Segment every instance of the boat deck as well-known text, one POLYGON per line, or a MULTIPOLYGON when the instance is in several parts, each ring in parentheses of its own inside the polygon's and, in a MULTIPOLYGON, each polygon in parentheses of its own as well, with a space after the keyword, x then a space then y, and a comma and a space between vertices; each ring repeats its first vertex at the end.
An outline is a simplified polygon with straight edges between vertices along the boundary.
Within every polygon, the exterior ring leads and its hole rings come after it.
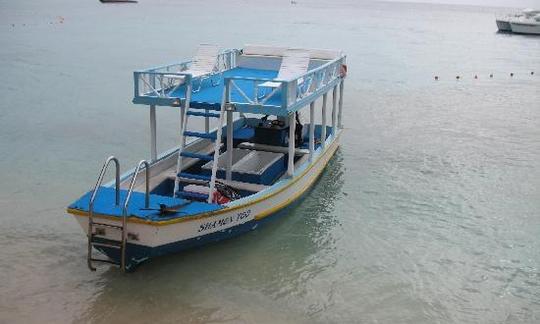
MULTIPOLYGON (((152 222, 182 218, 204 213, 210 212, 224 208, 222 205, 204 202, 171 197, 158 194, 150 194, 150 203, 149 208, 144 208, 145 200, 144 188, 142 182, 132 194, 128 211, 129 216, 152 222), (162 214, 160 211, 160 204, 168 207, 186 204, 174 212, 162 214)), ((112 187, 105 187, 101 186, 99 192, 94 203, 94 213, 96 214, 119 218, 123 216, 122 205, 125 200, 128 191, 124 189, 120 189, 120 206, 115 206, 115 189, 112 187)), ((234 181, 226 181, 221 178, 219 180, 238 190, 245 190, 253 192, 258 192, 269 187, 267 186, 254 183, 234 181)), ((243 142, 239 146, 245 149, 253 150, 257 149, 265 151, 286 153, 287 147, 264 145, 247 142, 243 142)), ((92 191, 89 191, 67 208, 84 213, 89 213, 89 202, 92 191)), ((156 178, 151 180, 151 187, 154 187, 160 183, 155 183, 157 178, 160 182, 168 178, 174 179, 176 165, 172 164, 170 167, 155 175, 156 178)), ((298 154, 308 156, 308 143, 306 138, 303 144, 297 148, 298 154)), ((252 134, 254 128, 248 127, 243 127, 237 130, 239 135, 243 135, 247 132, 252 134)), ((316 124, 315 131, 315 137, 320 139, 321 133, 321 126, 316 124)), ((326 140, 332 135, 332 128, 327 125, 326 140)), ((320 149, 321 144, 319 139, 314 146, 316 150, 320 149)), ((305 161, 300 159, 294 163, 298 165, 305 161)), ((241 136, 240 139, 245 139, 241 136)))
MULTIPOLYGON (((133 191, 128 210, 129 217, 134 217, 148 221, 160 221, 191 216, 197 214, 209 212, 221 209, 224 207, 217 204, 211 204, 204 202, 200 202, 183 199, 150 194, 150 202, 148 210, 145 207, 145 193, 133 191), (174 213, 168 213, 162 214, 160 211, 160 204, 170 207, 185 204, 174 213)), ((115 188, 101 187, 94 203, 94 213, 114 217, 122 217, 122 206, 115 206, 115 188)), ((77 210, 85 213, 89 212, 89 202, 92 191, 89 191, 75 202, 67 208, 77 210)), ((127 190, 120 189, 120 200, 121 204, 126 200, 127 190)))
MULTIPOLYGON (((199 79, 193 80, 193 86, 194 90, 190 102, 190 106, 194 108, 201 108, 215 110, 220 110, 222 100, 224 84, 223 79, 229 77, 235 77, 265 79, 274 79, 277 75, 278 71, 237 67, 214 76, 210 79, 204 79, 199 90, 199 79)), ((254 97, 254 91, 253 82, 249 80, 237 80, 235 83, 240 90, 250 97, 254 97)), ((132 101, 136 103, 160 105, 161 98, 154 94, 148 93, 142 98, 136 98, 132 101)), ((282 106, 281 90, 277 90, 266 102, 265 105, 270 106, 282 106)), ((183 85, 167 95, 171 98, 185 99, 185 85, 183 85)), ((231 101, 236 102, 244 102, 245 98, 236 89, 231 92, 231 101)), ((261 88, 259 95, 272 91, 272 89, 268 89, 261 88)), ((166 105, 171 105, 167 101, 166 105)))

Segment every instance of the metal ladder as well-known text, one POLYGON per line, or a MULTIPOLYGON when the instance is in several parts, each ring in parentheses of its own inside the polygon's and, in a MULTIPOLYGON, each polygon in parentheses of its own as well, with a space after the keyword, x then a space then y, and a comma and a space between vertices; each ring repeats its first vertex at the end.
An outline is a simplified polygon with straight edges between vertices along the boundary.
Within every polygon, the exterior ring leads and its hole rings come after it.
POLYGON ((208 203, 212 202, 213 195, 211 194, 214 190, 217 170, 217 162, 221 145, 222 130, 224 119, 226 102, 225 97, 225 88, 223 94, 223 99, 219 113, 210 112, 206 108, 204 112, 197 111, 190 107, 191 85, 188 85, 186 92, 186 99, 184 104, 181 108, 180 137, 180 144, 177 165, 173 197, 177 197, 201 199, 206 199, 208 203), (204 138, 212 140, 214 137, 209 132, 209 118, 217 118, 219 121, 214 148, 214 153, 206 155, 193 152, 184 151, 186 141, 186 137, 193 137, 204 138), (193 174, 186 172, 182 172, 183 158, 194 158, 206 161, 213 161, 212 166, 212 174, 210 177, 198 174, 193 174), (196 180, 201 180, 209 182, 209 193, 208 195, 179 191, 179 183, 181 178, 196 180), (205 117, 205 132, 187 131, 188 116, 201 117, 205 117))
POLYGON ((128 193, 125 200, 122 212, 122 226, 103 223, 94 221, 94 205, 97 194, 109 165, 112 160, 115 164, 116 168, 115 177, 115 206, 120 206, 120 167, 118 159, 111 155, 106 161, 103 166, 91 196, 89 204, 88 236, 88 246, 87 263, 90 270, 95 272, 96 268, 93 266, 93 262, 100 262, 113 264, 119 266, 124 271, 126 271, 126 264, 127 220, 128 214, 127 212, 132 192, 134 187, 135 181, 139 173, 141 165, 144 164, 146 169, 146 185, 145 208, 149 208, 149 182, 150 174, 149 163, 144 160, 140 161, 130 182, 128 193), (94 258, 92 255, 93 247, 106 247, 120 250, 121 258, 120 264, 110 259, 94 258), (114 230, 120 231, 121 241, 106 239, 107 243, 97 241, 95 240, 105 233, 94 231, 94 225, 114 230))

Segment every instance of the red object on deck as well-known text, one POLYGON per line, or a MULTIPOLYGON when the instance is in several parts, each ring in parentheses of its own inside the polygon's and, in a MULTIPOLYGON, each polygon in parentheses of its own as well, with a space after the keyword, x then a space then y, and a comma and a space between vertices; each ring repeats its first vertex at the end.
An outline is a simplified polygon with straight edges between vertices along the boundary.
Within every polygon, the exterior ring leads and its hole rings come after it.
POLYGON ((340 75, 342 78, 346 76, 347 74, 347 65, 343 64, 342 64, 340 68, 340 75))

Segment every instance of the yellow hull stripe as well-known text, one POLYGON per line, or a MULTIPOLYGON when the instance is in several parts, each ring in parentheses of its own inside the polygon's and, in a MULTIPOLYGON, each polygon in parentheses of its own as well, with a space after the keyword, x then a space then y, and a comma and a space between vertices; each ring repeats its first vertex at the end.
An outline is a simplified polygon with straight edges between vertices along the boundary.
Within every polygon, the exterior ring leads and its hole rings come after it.
MULTIPOLYGON (((324 170, 326 165, 337 149, 340 132, 338 134, 338 138, 331 143, 329 148, 312 163, 298 176, 291 180, 291 182, 276 190, 258 198, 241 205, 230 207, 207 213, 204 213, 175 219, 160 221, 149 221, 134 217, 128 217, 128 221, 132 223, 137 223, 157 226, 161 226, 188 221, 190 220, 214 216, 250 206, 260 202, 276 195, 287 189, 305 176, 324 157, 330 156, 324 165, 310 181, 300 190, 288 199, 278 205, 268 209, 254 217, 255 220, 259 220, 285 207, 293 202, 305 192, 311 186, 324 170)), ((70 208, 66 208, 68 213, 78 216, 88 216, 88 212, 70 208)), ((111 216, 103 214, 94 214, 94 217, 106 219, 114 221, 119 221, 118 217, 111 216)))

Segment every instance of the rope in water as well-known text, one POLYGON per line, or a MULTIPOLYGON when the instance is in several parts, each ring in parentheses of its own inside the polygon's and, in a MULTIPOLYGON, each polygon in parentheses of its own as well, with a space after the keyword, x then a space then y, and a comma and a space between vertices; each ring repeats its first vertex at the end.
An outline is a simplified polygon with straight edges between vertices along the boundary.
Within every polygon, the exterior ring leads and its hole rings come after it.
MULTIPOLYGON (((440 80, 440 78, 437 74, 436 76, 435 74, 434 79, 436 81, 440 80)), ((456 75, 455 78, 457 80, 461 79, 463 77, 459 75, 456 75)), ((527 74, 533 76, 535 74, 534 70, 527 74)), ((478 73, 473 76, 474 79, 479 79, 478 73)), ((514 77, 515 74, 512 72, 508 74, 510 77, 514 77)), ((489 78, 494 78, 494 74, 492 73, 490 73, 489 76, 489 78)))

